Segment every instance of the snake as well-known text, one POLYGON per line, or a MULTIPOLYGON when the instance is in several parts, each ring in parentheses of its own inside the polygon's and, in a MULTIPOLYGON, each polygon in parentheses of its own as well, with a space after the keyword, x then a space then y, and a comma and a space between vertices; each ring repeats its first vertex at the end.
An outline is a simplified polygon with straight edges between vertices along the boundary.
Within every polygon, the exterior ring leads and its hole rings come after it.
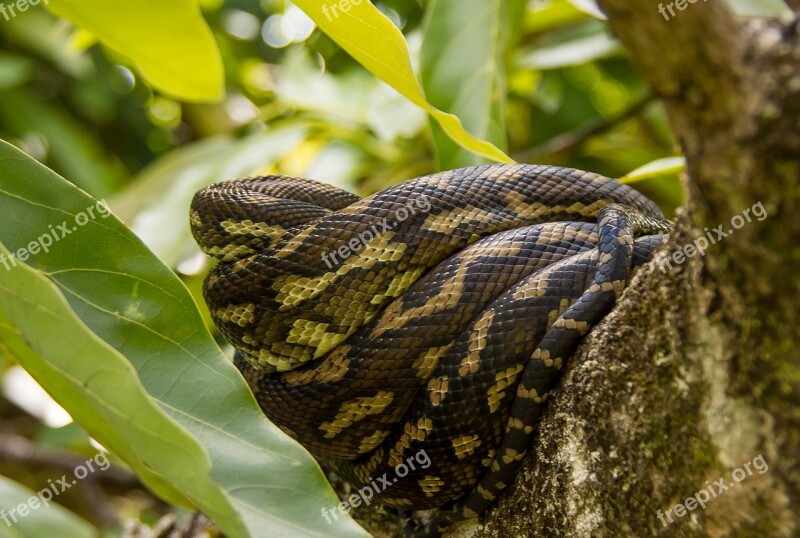
POLYGON ((206 278, 202 292, 215 326, 235 350, 234 361, 266 416, 319 460, 329 465, 361 491, 369 487, 384 504, 403 511, 438 510, 419 533, 436 536, 454 523, 483 514, 513 480, 533 440, 539 418, 564 366, 588 332, 608 314, 625 288, 633 269, 648 262, 666 239, 672 226, 655 203, 632 187, 596 173, 555 166, 526 164, 493 164, 444 171, 408 180, 363 198, 321 181, 278 175, 246 177, 218 182, 196 192, 189 211, 192 233, 201 250, 218 261, 206 278))

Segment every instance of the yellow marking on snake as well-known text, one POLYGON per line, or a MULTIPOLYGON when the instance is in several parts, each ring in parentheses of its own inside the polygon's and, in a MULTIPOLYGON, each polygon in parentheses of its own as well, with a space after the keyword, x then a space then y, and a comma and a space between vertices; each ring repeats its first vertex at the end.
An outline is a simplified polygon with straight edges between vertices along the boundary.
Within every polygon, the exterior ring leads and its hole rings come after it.
POLYGON ((543 361, 544 365, 549 368, 555 367, 560 368, 562 364, 562 358, 558 357, 552 358, 549 350, 544 350, 538 347, 531 356, 531 360, 539 360, 543 361))
POLYGON ((268 237, 274 239, 282 236, 286 230, 278 225, 272 225, 261 222, 255 222, 249 219, 239 221, 230 219, 220 222, 220 226, 228 233, 234 236, 251 235, 255 237, 268 237))
POLYGON ((491 501, 495 499, 496 497, 491 491, 487 490, 481 486, 479 485, 476 489, 477 493, 481 495, 484 498, 491 501))
POLYGON ((554 325, 562 314, 568 309, 572 302, 569 298, 561 298, 559 302, 559 307, 548 312, 548 326, 554 325))
POLYGON ((378 430, 371 435, 363 438, 358 448, 358 454, 364 454, 373 450, 383 442, 385 438, 389 435, 389 431, 378 430))
POLYGON ((480 353, 484 349, 488 342, 488 332, 495 314, 494 309, 486 309, 475 322, 473 326, 473 331, 470 337, 469 346, 469 352, 462 360, 458 372, 461 377, 477 373, 480 368, 480 353))
POLYGON ((215 314, 217 318, 226 323, 232 323, 241 327, 245 327, 254 321, 255 317, 254 313, 255 309, 255 305, 251 303, 238 305, 230 305, 227 307, 216 310, 215 314))
POLYGON ((370 415, 380 414, 390 405, 394 398, 394 393, 391 391, 379 391, 373 396, 360 397, 343 403, 340 410, 332 421, 321 424, 318 428, 325 432, 325 438, 333 438, 347 428, 370 415))
MULTIPOLYGON (((444 282, 440 292, 428 299, 423 305, 404 309, 402 303, 395 302, 385 309, 382 323, 372 331, 371 337, 376 338, 391 329, 399 329, 410 319, 429 316, 446 311, 461 301, 467 278, 467 272, 471 263, 487 256, 511 256, 519 254, 522 248, 523 242, 513 242, 506 245, 499 245, 489 253, 481 249, 467 250, 459 260, 455 274, 444 282)), ((376 296, 374 303, 380 298, 376 296)), ((414 276, 419 276, 415 271, 414 276)))
POLYGON ((506 464, 516 461, 521 460, 525 456, 525 452, 519 452, 515 450, 510 448, 506 448, 504 455, 502 457, 502 461, 506 464))
POLYGON ((440 233, 450 237, 457 230, 463 228, 465 222, 477 221, 482 223, 495 221, 498 215, 494 212, 483 210, 470 205, 466 205, 456 211, 444 212, 437 214, 432 214, 427 217, 421 226, 421 229, 440 233))
POLYGON ((535 389, 527 389, 520 387, 517 391, 517 396, 523 398, 530 399, 536 403, 540 403, 544 401, 546 397, 541 397, 535 389))
POLYGON ((292 328, 286 338, 286 342, 311 347, 318 347, 324 342, 334 338, 340 334, 326 332, 330 324, 326 323, 321 323, 303 319, 298 319, 292 324, 292 328))
POLYGON ((198 211, 194 210, 190 210, 190 224, 197 229, 202 229, 203 225, 203 220, 198 211))
POLYGON ((447 376, 434 378, 429 381, 428 385, 429 397, 431 402, 434 406, 438 406, 442 404, 449 389, 449 380, 447 376))
POLYGON ((418 482, 420 488, 427 497, 433 497, 436 493, 440 491, 442 486, 445 485, 445 481, 441 477, 431 475, 427 475, 418 482))
POLYGON ((519 364, 499 372, 495 376, 495 384, 490 387, 487 391, 487 401, 490 412, 493 413, 498 409, 504 397, 506 396, 505 389, 515 382, 518 375, 524 368, 523 364, 519 364))
POLYGON ((376 294, 370 302, 373 304, 380 304, 384 301, 385 297, 398 297, 415 283, 419 278, 427 270, 421 267, 413 270, 405 272, 395 277, 390 283, 383 294, 376 294))
POLYGON ((577 229, 564 223, 557 223, 559 224, 550 228, 545 228, 539 236, 537 240, 537 244, 542 245, 557 245, 566 241, 572 243, 582 242, 597 243, 598 239, 596 232, 593 230, 589 231, 581 229, 577 229), (567 232, 568 229, 573 231, 568 236, 567 232))
POLYGON ((533 280, 529 280, 517 287, 512 295, 513 300, 521 300, 534 298, 544 296, 547 292, 549 285, 548 277, 550 273, 546 272, 539 277, 533 280))
POLYGON ((240 259, 241 257, 250 255, 255 253, 256 251, 246 245, 239 245, 231 243, 224 246, 225 247, 214 246, 210 247, 207 252, 210 256, 221 259, 223 261, 232 261, 240 259))
POLYGON ((438 366, 440 359, 449 351, 453 344, 453 342, 445 346, 430 348, 416 359, 412 365, 412 367, 416 372, 416 376, 422 379, 427 379, 435 370, 438 366))
MULTIPOLYGON (((307 300, 314 299, 340 278, 355 269, 370 269, 380 262, 395 262, 401 259, 407 248, 406 243, 392 243, 391 239, 395 236, 395 232, 390 231, 376 237, 366 245, 364 249, 357 254, 350 257, 333 272, 326 272, 317 277, 311 278, 292 275, 282 275, 275 279, 272 288, 278 292, 276 300, 286 307, 294 307, 307 300)), ((394 293, 401 294, 404 290, 394 293)))
POLYGON ((293 357, 289 356, 288 358, 274 353, 268 349, 258 349, 255 353, 251 351, 249 355, 254 359, 255 363, 261 366, 268 365, 274 367, 277 371, 281 372, 290 370, 294 368, 296 363, 293 357))
POLYGON ((482 443, 478 435, 468 435, 453 439, 452 444, 455 456, 460 460, 462 460, 468 456, 472 455, 475 451, 482 443))
POLYGON ((495 448, 491 448, 488 452, 486 456, 481 461, 481 465, 486 468, 487 468, 491 465, 495 458, 496 453, 496 449, 495 448))
POLYGON ((559 327, 571 330, 577 330, 581 334, 585 334, 589 327, 588 323, 584 321, 575 320, 571 318, 560 318, 552 325, 555 327, 559 327))
POLYGON ((317 381, 323 383, 335 383, 343 379, 349 369, 351 362, 347 355, 351 347, 348 345, 342 345, 329 354, 315 369, 305 370, 293 370, 285 373, 283 379, 289 384, 294 386, 307 384, 313 381, 317 381))
POLYGON ((533 427, 524 423, 520 418, 510 417, 507 426, 507 430, 514 429, 522 430, 526 433, 530 433, 533 431, 533 427))
POLYGON ((309 236, 315 231, 315 227, 309 226, 294 236, 284 245, 280 249, 275 255, 276 258, 285 258, 289 256, 302 245, 305 244, 309 236))
POLYGON ((510 192, 505 194, 505 200, 509 206, 515 209, 516 213, 520 218, 529 219, 537 219, 543 215, 548 214, 552 214, 565 213, 563 214, 575 213, 588 218, 596 216, 600 210, 609 205, 609 201, 601 199, 588 204, 578 202, 568 205, 549 205, 536 202, 527 202, 522 194, 517 192, 510 192))
POLYGON ((409 448, 414 441, 424 441, 432 429, 433 424, 430 419, 419 419, 416 425, 408 422, 404 424, 404 432, 389 453, 389 464, 395 467, 403 463, 404 452, 409 448))

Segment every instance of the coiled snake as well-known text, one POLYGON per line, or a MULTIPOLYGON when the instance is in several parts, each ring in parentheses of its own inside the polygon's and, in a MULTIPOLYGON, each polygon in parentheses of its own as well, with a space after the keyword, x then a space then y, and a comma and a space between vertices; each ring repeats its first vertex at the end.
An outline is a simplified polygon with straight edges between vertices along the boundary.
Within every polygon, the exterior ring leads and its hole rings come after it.
POLYGON ((217 183, 195 194, 190 217, 194 237, 205 252, 220 260, 205 282, 204 293, 215 324, 237 351, 236 362, 268 417, 318 458, 332 462, 358 487, 370 485, 376 477, 396 477, 380 494, 385 503, 405 510, 442 508, 430 532, 483 511, 512 480, 531 441, 542 406, 560 371, 584 335, 608 312, 623 289, 632 267, 647 262, 666 236, 670 226, 657 206, 635 189, 597 174, 558 167, 513 164, 470 167, 413 179, 363 199, 334 187, 305 179, 276 176, 247 178, 217 183), (430 464, 397 477, 394 468, 424 450, 430 464))

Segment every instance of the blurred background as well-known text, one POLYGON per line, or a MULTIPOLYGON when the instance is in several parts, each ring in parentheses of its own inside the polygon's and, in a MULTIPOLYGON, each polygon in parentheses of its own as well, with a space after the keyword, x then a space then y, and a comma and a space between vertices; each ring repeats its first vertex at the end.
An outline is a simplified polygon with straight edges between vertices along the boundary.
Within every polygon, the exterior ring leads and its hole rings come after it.
MULTIPOLYGON (((225 98, 215 103, 184 102, 151 87, 126 58, 96 43, 92 37, 39 5, 0 25, 0 135, 98 199, 105 199, 116 213, 187 285, 201 305, 200 286, 209 267, 188 233, 188 203, 193 193, 209 183, 243 175, 273 173, 311 177, 365 195, 405 180, 441 169, 486 162, 454 146, 419 108, 365 70, 327 36, 293 3, 279 0, 205 0, 200 3, 224 62, 225 98)), ((432 2, 388 0, 374 3, 406 36, 414 65, 430 103, 458 115, 471 132, 494 143, 519 162, 548 163, 590 170, 617 178, 635 172, 636 185, 672 215, 682 200, 677 176, 682 162, 659 101, 653 98, 592 2, 559 0, 509 1, 502 32, 457 32, 495 7, 495 2, 475 3, 476 9, 434 10, 432 2)), ((36 491, 49 478, 60 476, 98 451, 86 434, 4 352, 0 341, 0 474, 36 491)), ((59 497, 58 502, 97 528, 110 529, 121 520, 152 525, 175 509, 152 497, 120 463, 110 472, 94 474, 59 497)))

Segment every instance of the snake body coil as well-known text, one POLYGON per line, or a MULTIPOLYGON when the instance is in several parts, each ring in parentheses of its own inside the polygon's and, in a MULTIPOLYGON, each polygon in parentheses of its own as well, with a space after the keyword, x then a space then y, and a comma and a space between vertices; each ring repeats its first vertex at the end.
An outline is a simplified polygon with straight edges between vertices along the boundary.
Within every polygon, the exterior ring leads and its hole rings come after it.
POLYGON ((561 368, 584 335, 608 312, 623 289, 631 268, 647 261, 664 238, 670 228, 656 205, 634 189, 597 174, 557 167, 524 165, 490 165, 449 171, 414 179, 364 198, 309 180, 276 176, 239 179, 213 185, 197 193, 190 209, 193 234, 205 252, 221 260, 208 277, 203 290, 215 324, 237 350, 237 363, 267 416, 317 457, 332 462, 357 486, 369 485, 376 477, 395 476, 394 469, 423 451, 429 460, 425 469, 418 465, 380 492, 385 503, 404 509, 442 508, 436 527, 481 513, 512 480, 527 449, 544 401, 561 368))

